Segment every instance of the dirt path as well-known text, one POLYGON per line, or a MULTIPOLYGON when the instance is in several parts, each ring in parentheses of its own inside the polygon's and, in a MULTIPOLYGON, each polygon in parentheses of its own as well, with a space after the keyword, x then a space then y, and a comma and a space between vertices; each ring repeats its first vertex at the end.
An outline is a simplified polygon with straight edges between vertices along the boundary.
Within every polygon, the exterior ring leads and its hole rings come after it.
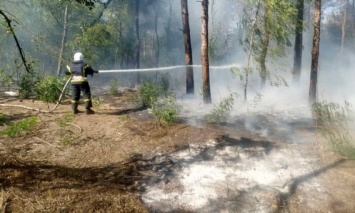
MULTIPOLYGON (((71 117, 69 104, 60 105, 54 113, 45 114, 18 108, 0 108, 0 113, 8 116, 13 122, 32 116, 38 117, 39 123, 33 131, 15 138, 0 137, 0 210, 7 212, 174 212, 271 212, 278 211, 301 212, 354 212, 355 182, 355 162, 342 159, 320 147, 315 142, 310 124, 299 119, 286 123, 294 128, 280 128, 279 120, 273 120, 257 114, 251 125, 259 124, 254 132, 245 124, 249 117, 238 117, 230 123, 222 125, 202 124, 196 126, 188 125, 186 118, 169 127, 160 127, 144 109, 136 108, 129 102, 134 92, 115 97, 104 97, 103 103, 96 110, 97 114, 88 116, 82 113, 71 117), (262 131, 264 127, 268 127, 266 136, 262 131)), ((10 103, 34 107, 47 108, 42 102, 14 101, 10 103)), ((0 126, 1 132, 7 126, 0 126)))

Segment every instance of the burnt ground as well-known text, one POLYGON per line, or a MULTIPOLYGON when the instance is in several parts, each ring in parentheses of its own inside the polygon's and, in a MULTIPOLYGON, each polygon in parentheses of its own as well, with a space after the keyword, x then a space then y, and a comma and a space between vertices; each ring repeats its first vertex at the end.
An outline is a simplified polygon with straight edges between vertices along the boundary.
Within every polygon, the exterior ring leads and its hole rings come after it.
MULTIPOLYGON (((301 153, 300 158, 313 159, 305 162, 305 166, 311 166, 312 170, 292 178, 283 187, 288 190, 274 190, 266 195, 259 193, 254 197, 263 197, 269 202, 263 212, 355 212, 355 163, 329 151, 321 140, 313 138, 314 129, 308 124, 301 121, 289 123, 298 134, 311 139, 304 143, 304 138, 299 138, 300 142, 286 142, 288 133, 276 128, 271 128, 272 133, 265 137, 247 129, 239 119, 227 124, 201 124, 197 126, 188 125, 185 118, 169 126, 160 126, 144 108, 135 108, 131 101, 136 93, 127 91, 115 97, 109 96, 102 96, 101 104, 94 107, 96 114, 90 115, 80 113, 71 117, 70 103, 64 102, 52 113, 39 113, 35 111, 16 107, 0 107, 0 114, 6 115, 15 122, 27 117, 36 116, 40 122, 32 131, 13 138, 1 136, 0 143, 0 212, 163 212, 145 201, 142 197, 147 191, 148 186, 165 184, 171 186, 170 191, 184 191, 182 184, 168 184, 177 180, 173 171, 191 163, 187 160, 182 163, 170 156, 183 151, 190 151, 195 147, 204 147, 196 160, 209 160, 214 152, 226 147, 236 147, 247 152, 249 156, 258 156, 261 152, 266 155, 273 155, 272 150, 289 150, 301 153), (207 145, 212 139, 216 144, 213 150, 207 145), (314 183, 311 188, 306 185, 310 182, 314 183), (312 182, 315 178, 320 181, 312 182)), ((48 106, 40 101, 24 100, 13 100, 5 103, 44 109, 51 109, 53 105, 48 106)), ((240 199, 233 208, 238 212, 251 212, 251 208, 240 208, 249 204, 240 199)), ((177 209, 164 210, 170 212, 204 212, 194 209, 181 207, 177 209)), ((267 119, 261 117, 259 121, 270 126, 267 119)), ((218 213, 218 209, 204 211, 218 213)), ((7 125, 2 125, 0 131, 5 129, 7 125)))

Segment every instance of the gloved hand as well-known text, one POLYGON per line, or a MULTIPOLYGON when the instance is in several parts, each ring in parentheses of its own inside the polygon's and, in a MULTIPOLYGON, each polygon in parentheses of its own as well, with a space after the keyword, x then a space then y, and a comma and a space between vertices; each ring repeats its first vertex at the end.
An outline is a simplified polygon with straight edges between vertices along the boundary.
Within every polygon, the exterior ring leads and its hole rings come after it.
POLYGON ((98 69, 96 72, 95 70, 92 72, 97 73, 99 73, 98 69))

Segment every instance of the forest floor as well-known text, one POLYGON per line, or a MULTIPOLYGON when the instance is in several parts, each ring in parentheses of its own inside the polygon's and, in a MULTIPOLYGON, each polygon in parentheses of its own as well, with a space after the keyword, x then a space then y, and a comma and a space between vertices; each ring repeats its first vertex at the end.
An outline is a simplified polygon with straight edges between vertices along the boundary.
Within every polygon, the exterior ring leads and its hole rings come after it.
MULTIPOLYGON (((193 126, 186 115, 170 126, 160 126, 145 108, 135 108, 130 102, 135 95, 135 91, 127 91, 117 96, 102 96, 102 104, 94 109, 97 114, 89 115, 82 113, 72 116, 69 102, 64 102, 52 113, 39 113, 35 111, 16 107, 0 107, 0 114, 5 115, 13 122, 34 116, 38 118, 38 123, 33 130, 16 137, 0 136, 0 212, 172 212, 355 212, 355 162, 342 158, 328 150, 321 139, 316 139, 311 122, 301 118, 285 121, 280 125, 280 120, 270 115, 263 114, 253 115, 253 128, 246 128, 247 116, 240 116, 225 124, 199 123, 193 126), (267 134, 263 132, 267 127, 267 134)), ((44 109, 52 109, 53 105, 48 106, 40 101, 24 100, 14 100, 6 103, 44 109)), ((4 131, 8 125, 2 125, 0 131, 4 131)), ((84 110, 82 104, 78 110, 84 110)))

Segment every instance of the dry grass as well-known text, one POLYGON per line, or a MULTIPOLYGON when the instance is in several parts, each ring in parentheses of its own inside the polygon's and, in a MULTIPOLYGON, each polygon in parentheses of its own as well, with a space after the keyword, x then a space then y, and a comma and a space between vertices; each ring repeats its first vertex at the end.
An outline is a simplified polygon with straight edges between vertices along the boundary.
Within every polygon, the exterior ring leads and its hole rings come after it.
POLYGON ((6 209, 7 202, 7 198, 4 190, 1 186, 0 201, 0 213, 5 213, 6 209))

